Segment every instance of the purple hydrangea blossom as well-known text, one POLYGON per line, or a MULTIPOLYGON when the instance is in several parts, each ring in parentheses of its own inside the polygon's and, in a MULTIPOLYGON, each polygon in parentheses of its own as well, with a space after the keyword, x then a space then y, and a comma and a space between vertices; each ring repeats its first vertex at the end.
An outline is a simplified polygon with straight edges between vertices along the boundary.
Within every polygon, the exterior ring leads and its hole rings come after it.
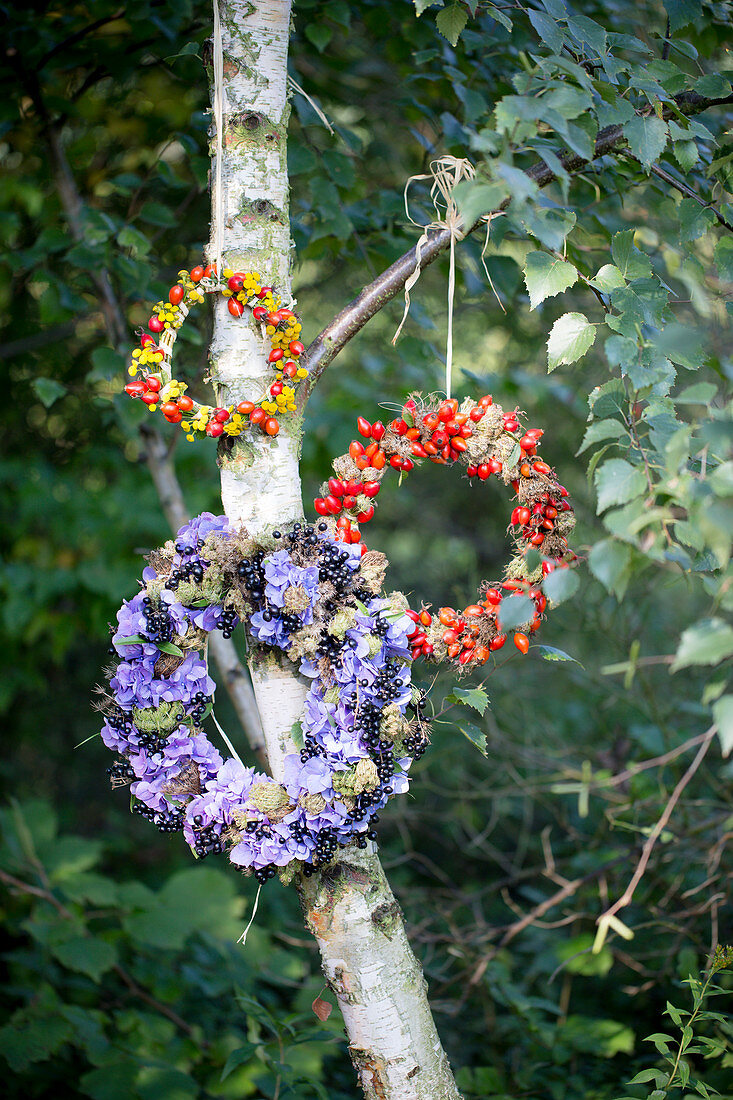
MULTIPOLYGON (((326 829, 344 843, 368 829, 369 818, 389 800, 384 790, 356 821, 334 787, 334 774, 349 770, 371 751, 362 738, 358 709, 369 703, 379 711, 387 700, 382 696, 385 674, 392 690, 388 698, 403 714, 411 699, 410 647, 407 640, 414 627, 408 616, 394 612, 384 598, 375 598, 356 609, 354 625, 346 632, 345 646, 331 664, 329 684, 324 682, 315 663, 303 659, 299 670, 312 680, 305 703, 302 731, 317 755, 294 753, 285 758, 283 782, 294 806, 281 822, 272 822, 247 798, 254 784, 275 782, 232 758, 225 762, 204 734, 194 734, 184 722, 168 735, 163 749, 149 749, 157 743, 141 733, 132 722, 106 721, 101 735, 108 748, 127 756, 135 776, 131 793, 154 812, 164 812, 185 801, 183 833, 190 846, 198 849, 202 831, 207 832, 203 850, 230 825, 238 827, 241 838, 230 851, 231 862, 257 871, 296 860, 311 861, 317 848, 319 831, 326 829), (200 795, 167 798, 162 789, 193 763, 197 765, 202 788, 200 795), (242 831, 238 811, 246 813, 252 829, 242 831)), ((118 639, 137 635, 147 638, 142 591, 119 610, 115 645, 122 658, 110 683, 117 703, 124 712, 178 702, 188 711, 195 697, 212 696, 215 686, 200 655, 191 653, 168 675, 156 677, 155 668, 161 650, 151 641, 122 646, 118 639)), ((296 566, 287 550, 269 553, 263 564, 266 602, 275 614, 261 610, 252 615, 248 625, 255 640, 286 651, 292 642, 277 612, 285 608, 287 590, 296 586, 305 592, 308 606, 298 614, 300 623, 310 625, 319 595, 318 566, 296 566)), ((204 513, 180 529, 177 536, 177 561, 200 561, 200 542, 213 535, 226 538, 234 533, 226 518, 204 513)), ((194 609, 181 606, 172 590, 162 592, 176 637, 183 637, 192 623, 207 633, 219 627, 224 609, 217 605, 194 609)), ((410 756, 395 761, 395 773, 387 785, 395 795, 407 791, 410 756)), ((338 543, 326 536, 322 541, 332 543, 352 571, 359 570, 361 548, 338 543)), ((144 583, 157 578, 150 566, 143 572, 144 583)))
POLYGON ((317 599, 318 589, 318 566, 300 567, 294 565, 287 551, 283 550, 272 554, 264 561, 264 571, 266 579, 265 597, 270 604, 277 608, 284 608, 286 590, 291 587, 301 587, 305 592, 309 601, 308 606, 300 615, 303 625, 309 625, 313 620, 313 605, 317 599))

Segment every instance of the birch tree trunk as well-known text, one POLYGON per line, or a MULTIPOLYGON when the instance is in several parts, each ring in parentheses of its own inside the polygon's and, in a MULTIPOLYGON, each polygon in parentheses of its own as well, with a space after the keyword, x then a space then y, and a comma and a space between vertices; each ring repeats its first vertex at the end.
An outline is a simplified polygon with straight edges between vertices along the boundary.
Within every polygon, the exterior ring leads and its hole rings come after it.
MULTIPOLYGON (((398 906, 390 890, 372 844, 367 850, 346 849, 332 868, 303 882, 300 892, 306 923, 318 941, 327 982, 336 996, 345 1021, 352 1059, 367 1100, 460 1100, 432 1018, 421 968, 409 946, 398 906)), ((238 270, 256 270, 288 300, 290 292, 290 247, 286 139, 289 110, 286 85, 286 65, 291 12, 291 0, 220 0, 224 62, 225 107, 221 195, 213 192, 212 242, 221 218, 225 266, 238 270)), ((279 436, 229 441, 220 451, 222 499, 227 515, 255 535, 303 517, 298 464, 302 426, 298 415, 283 417, 279 436)), ((218 300, 211 353, 212 375, 221 404, 262 398, 271 377, 261 337, 245 321, 233 323, 223 300, 218 300)), ((254 656, 250 667, 272 776, 281 778, 284 755, 294 750, 290 729, 302 715, 307 685, 285 658, 254 656)))

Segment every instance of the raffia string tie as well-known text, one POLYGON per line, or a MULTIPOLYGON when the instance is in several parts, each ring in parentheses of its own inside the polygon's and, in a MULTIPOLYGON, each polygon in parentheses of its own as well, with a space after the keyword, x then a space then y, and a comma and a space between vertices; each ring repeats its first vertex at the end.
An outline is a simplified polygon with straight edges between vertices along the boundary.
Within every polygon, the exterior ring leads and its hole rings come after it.
MULTIPOLYGON (((422 233, 416 245, 416 263, 415 270, 405 283, 405 305, 402 319, 392 341, 394 346, 400 334, 408 315, 410 306, 410 292, 417 282, 421 274, 422 249, 427 245, 431 231, 447 230, 450 234, 450 255, 448 291, 448 326, 446 355, 445 388, 447 398, 451 393, 454 295, 455 291, 455 244, 464 238, 466 232, 453 193, 457 183, 475 178, 475 168, 468 159, 445 155, 430 162, 428 173, 412 175, 406 182, 404 193, 406 215, 411 223, 422 228, 422 233), (424 226, 413 218, 410 212, 408 195, 410 184, 422 180, 432 180, 430 194, 436 216, 435 220, 424 226)), ((482 261, 489 283, 493 286, 483 257, 488 243, 492 214, 487 214, 484 219, 487 224, 486 240, 482 254, 482 261)))

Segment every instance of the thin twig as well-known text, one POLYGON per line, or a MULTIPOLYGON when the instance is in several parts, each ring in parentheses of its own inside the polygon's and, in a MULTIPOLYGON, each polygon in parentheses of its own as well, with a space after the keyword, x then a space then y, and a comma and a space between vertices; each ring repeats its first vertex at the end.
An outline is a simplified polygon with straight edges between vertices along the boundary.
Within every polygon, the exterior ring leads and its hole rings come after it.
POLYGON ((733 224, 727 221, 724 217, 712 203, 708 203, 700 196, 687 184, 677 179, 669 172, 657 165, 651 165, 651 172, 666 184, 672 187, 685 196, 693 199, 702 207, 711 211, 717 220, 724 228, 733 233, 733 224))
POLYGON ((669 821, 679 799, 701 764, 717 731, 717 726, 713 725, 705 733, 697 753, 689 766, 675 787, 661 815, 644 843, 640 859, 629 883, 621 897, 598 917, 599 934, 613 925, 617 913, 631 903, 636 889, 643 877, 653 850, 659 838, 669 821))

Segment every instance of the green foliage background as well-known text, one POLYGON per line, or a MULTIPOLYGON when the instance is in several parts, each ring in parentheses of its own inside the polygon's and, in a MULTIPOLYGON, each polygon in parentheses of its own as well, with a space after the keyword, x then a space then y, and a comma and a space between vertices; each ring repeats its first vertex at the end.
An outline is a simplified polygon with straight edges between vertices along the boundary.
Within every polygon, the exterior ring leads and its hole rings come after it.
MULTIPOLYGON (((729 4, 608 0, 569 13, 559 0, 526 6, 448 3, 407 3, 298 0, 290 71, 332 120, 332 136, 302 95, 294 96, 290 141, 295 285, 308 337, 416 239, 404 215, 403 183, 442 151, 473 158, 479 175, 460 200, 471 220, 513 195, 507 214, 493 220, 486 258, 495 294, 481 271, 482 232, 459 246, 454 383, 460 393, 490 392, 546 429, 542 453, 558 468, 577 505, 578 586, 550 618, 540 640, 574 659, 553 660, 539 648, 501 663, 483 683, 491 702, 483 716, 450 696, 454 683, 442 675, 431 692, 440 719, 409 796, 383 815, 381 853, 427 974, 438 1025, 466 1097, 600 1098, 648 1095, 649 1087, 624 1083, 660 1060, 645 1036, 658 1031, 667 1000, 684 1004, 681 980, 702 970, 713 945, 730 933, 731 760, 733 709, 725 662, 733 650, 729 553, 731 539, 730 294, 733 277, 730 105, 695 116, 669 104, 680 93, 729 98, 729 4), (599 954, 590 954, 598 916, 624 892, 646 839, 712 723, 720 730, 661 836, 631 906, 619 914, 635 938, 611 934, 599 954), (625 125, 625 149, 540 192, 518 171, 564 150, 589 156, 599 127, 625 125), (536 908, 567 886, 567 894, 545 912, 536 908)), ((105 660, 108 622, 140 572, 140 554, 169 536, 144 461, 143 410, 120 394, 130 332, 202 248, 208 232, 207 90, 201 60, 210 26, 206 4, 4 3, 6 95, 0 104, 0 230, 5 248, 0 295, 4 373, 2 634, 6 665, 0 695, 5 727, 0 902, 7 932, 0 1046, 11 1097, 353 1097, 354 1086, 337 1011, 322 1025, 309 1009, 323 982, 292 891, 268 886, 245 948, 235 943, 250 913, 255 889, 223 864, 192 866, 187 850, 128 814, 124 792, 108 792, 90 695, 105 660)), ((302 468, 306 503, 352 435, 355 416, 441 386, 445 350, 447 262, 422 274, 403 336, 391 347, 402 304, 388 305, 330 367, 309 408, 302 468)), ((389 554, 393 586, 435 603, 459 602, 502 567, 506 502, 493 490, 423 469, 384 496, 369 541, 389 554)), ((180 445, 175 460, 191 512, 217 508, 217 473, 210 446, 180 445)), ((689 1058, 692 1077, 730 1097, 732 1054, 689 1058)), ((192 378, 204 372, 209 322, 186 325, 177 353, 192 378)), ((412 213, 431 221, 426 192, 415 188, 412 213)), ((730 1025, 711 1020, 705 1034, 730 1040, 730 1025)))

